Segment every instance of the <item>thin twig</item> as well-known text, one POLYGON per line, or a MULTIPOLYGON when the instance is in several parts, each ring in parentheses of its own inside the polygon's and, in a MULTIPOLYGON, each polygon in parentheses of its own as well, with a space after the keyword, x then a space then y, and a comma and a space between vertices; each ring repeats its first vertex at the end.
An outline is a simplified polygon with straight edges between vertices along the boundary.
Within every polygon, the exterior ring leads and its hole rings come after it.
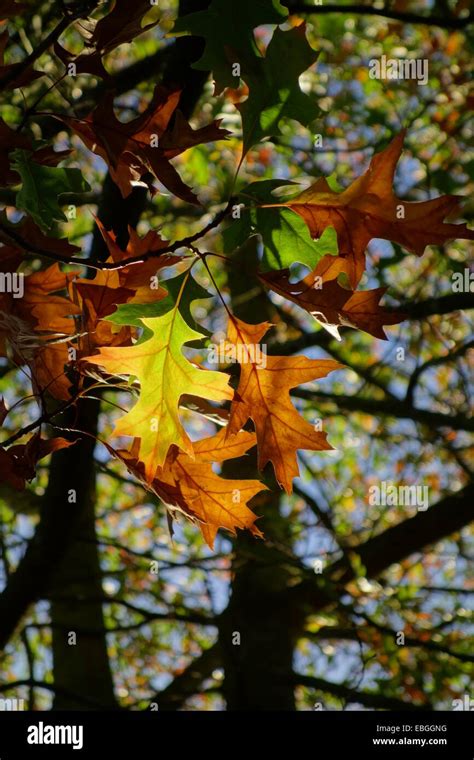
POLYGON ((65 256, 42 248, 28 241, 10 227, 0 223, 0 229, 5 236, 25 250, 40 256, 65 264, 76 264, 100 271, 116 271, 132 265, 143 263, 152 258, 158 257, 182 248, 189 248, 196 241, 200 239, 213 229, 217 227, 230 211, 235 199, 231 198, 225 209, 221 211, 201 230, 187 237, 177 241, 157 251, 150 251, 140 256, 135 256, 124 259, 120 263, 112 262, 108 263, 95 260, 85 259, 74 256, 65 256))
POLYGON ((71 406, 80 398, 81 394, 78 394, 67 401, 52 412, 43 414, 34 421, 28 425, 19 430, 14 434, 0 443, 0 448, 6 448, 23 436, 39 427, 45 423, 49 423, 53 418, 61 413, 71 406))
POLYGON ((73 19, 72 17, 63 17, 53 30, 47 36, 23 61, 8 71, 0 80, 0 90, 4 89, 13 81, 26 72, 41 55, 57 40, 70 24, 73 19))

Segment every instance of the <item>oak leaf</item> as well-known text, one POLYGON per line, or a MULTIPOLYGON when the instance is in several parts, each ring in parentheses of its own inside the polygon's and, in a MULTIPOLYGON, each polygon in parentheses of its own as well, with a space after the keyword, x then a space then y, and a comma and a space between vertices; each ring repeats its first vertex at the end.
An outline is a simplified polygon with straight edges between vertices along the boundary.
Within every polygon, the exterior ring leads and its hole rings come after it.
POLYGON ((34 390, 40 393, 46 391, 56 398, 62 400, 69 400, 71 383, 63 370, 69 359, 66 338, 75 334, 74 317, 79 314, 78 306, 68 298, 57 293, 64 290, 75 276, 75 272, 63 273, 55 263, 46 269, 35 272, 25 277, 23 298, 15 298, 10 292, 0 295, 0 352, 5 355, 9 344, 16 362, 30 366, 34 390))
POLYGON ((193 457, 193 446, 179 419, 178 406, 182 395, 191 394, 215 401, 229 400, 234 396, 224 373, 204 369, 196 366, 183 356, 182 349, 185 344, 203 336, 188 325, 181 315, 177 304, 170 311, 159 317, 143 319, 143 325, 153 336, 130 347, 116 348, 102 348, 97 356, 87 357, 87 362, 102 366, 109 374, 134 376, 140 381, 140 396, 136 406, 116 423, 114 434, 140 438, 139 458, 144 462, 146 479, 151 483, 158 467, 163 465, 171 445, 174 444, 193 457))
POLYGON ((259 277, 265 285, 284 297, 292 301, 312 315, 317 321, 335 337, 340 340, 339 327, 343 326, 357 328, 381 339, 387 339, 382 326, 396 324, 404 320, 404 315, 387 311, 378 303, 388 288, 378 288, 366 291, 354 291, 342 287, 337 280, 337 271, 335 277, 325 275, 325 269, 335 272, 334 263, 341 263, 341 257, 325 256, 314 270, 299 282, 290 283, 290 270, 286 269, 274 272, 260 273, 259 277))
POLYGON ((158 470, 157 477, 164 483, 174 482, 178 487, 189 511, 191 519, 197 521, 204 538, 212 550, 218 528, 223 528, 236 535, 236 528, 249 530, 254 536, 262 537, 262 533, 255 525, 256 516, 246 505, 256 495, 267 488, 258 480, 227 479, 215 474, 211 464, 242 456, 257 443, 255 434, 243 431, 229 437, 224 427, 214 436, 194 442, 194 459, 183 453, 170 456, 165 467, 158 470))
POLYGON ((256 515, 247 507, 249 500, 267 487, 258 480, 239 480, 223 478, 213 470, 212 463, 220 463, 226 460, 242 456, 257 443, 254 433, 243 431, 229 437, 224 427, 216 435, 194 442, 194 459, 172 446, 169 452, 164 466, 157 469, 156 474, 151 483, 146 481, 143 463, 138 458, 139 442, 136 438, 129 451, 109 449, 112 453, 124 462, 131 473, 143 482, 146 488, 156 494, 164 503, 172 516, 180 513, 199 526, 205 540, 212 550, 217 530, 222 527, 235 535, 237 529, 246 529, 256 536, 261 537, 263 533, 255 526, 256 515))
POLYGON ((331 371, 343 367, 338 362, 331 360, 312 360, 302 356, 287 357, 265 356, 265 362, 255 361, 258 355, 255 347, 271 326, 268 322, 250 325, 234 317, 229 321, 228 340, 239 348, 241 371, 239 384, 231 408, 228 435, 235 434, 251 419, 254 423, 257 437, 259 470, 271 460, 278 481, 288 493, 292 493, 292 480, 299 475, 296 453, 298 449, 319 450, 329 450, 333 448, 327 443, 326 433, 317 430, 302 417, 291 402, 289 391, 298 385, 324 377, 331 371))
POLYGON ((89 117, 82 119, 64 116, 58 117, 76 132, 88 148, 107 162, 113 179, 120 189, 123 197, 127 197, 138 183, 146 184, 154 191, 146 175, 150 172, 169 190, 182 200, 199 205, 197 197, 183 182, 170 160, 194 145, 226 138, 229 132, 219 127, 220 120, 194 131, 177 108, 180 97, 180 90, 170 91, 159 85, 155 88, 152 100, 144 112, 134 120, 124 123, 117 119, 113 105, 113 94, 107 93, 99 105, 89 117))
POLYGON ((261 180, 244 187, 238 194, 238 200, 245 204, 241 211, 241 216, 228 225, 222 234, 225 253, 231 253, 242 245, 253 235, 257 235, 261 238, 263 249, 261 268, 265 271, 290 267, 292 263, 300 262, 312 269, 325 254, 337 254, 337 238, 334 228, 328 227, 317 241, 312 239, 307 226, 301 216, 288 208, 277 208, 270 206, 276 199, 274 193, 285 186, 294 187, 295 183, 283 180, 261 180), (270 207, 261 206, 269 203, 270 207))
POLYGON ((150 0, 136 0, 132 3, 128 0, 113 0, 110 10, 104 17, 97 21, 91 19, 83 20, 75 26, 85 39, 84 49, 77 55, 70 52, 56 42, 54 51, 66 66, 73 62, 77 73, 89 73, 109 80, 109 75, 102 63, 102 57, 122 44, 130 42, 136 37, 152 28, 158 23, 158 19, 142 26, 145 15, 150 12, 151 8, 150 0))
POLYGON ((28 152, 22 149, 18 148, 10 154, 14 162, 10 166, 21 176, 22 186, 16 196, 16 207, 27 212, 39 226, 47 231, 51 231, 57 221, 67 221, 67 217, 61 209, 61 196, 68 192, 82 193, 91 189, 78 168, 62 168, 37 162, 35 153, 28 152))
POLYGON ((401 154, 405 131, 401 131, 383 151, 373 156, 368 170, 342 192, 333 191, 325 178, 321 178, 299 195, 275 206, 285 206, 300 214, 306 222, 313 237, 318 238, 329 225, 336 229, 340 255, 346 258, 348 274, 352 288, 356 287, 365 269, 365 248, 372 238, 381 238, 396 242, 417 255, 422 255, 427 245, 439 245, 456 238, 474 239, 474 230, 469 230, 465 224, 443 223, 446 218, 459 213, 460 200, 457 196, 447 195, 421 202, 405 202, 395 196, 392 187, 396 166, 401 154))
MULTIPOLYGON (((170 267, 182 261, 182 257, 166 253, 160 255, 160 251, 169 246, 169 241, 162 238, 158 232, 150 230, 141 238, 133 227, 129 227, 129 240, 124 251, 118 244, 114 231, 106 229, 99 219, 95 219, 110 255, 108 262, 120 263, 126 259, 148 255, 147 259, 142 262, 125 266, 118 270, 98 272, 94 280, 95 284, 105 284, 109 287, 122 287, 134 291, 134 297, 126 301, 141 304, 155 302, 165 297, 166 291, 161 287, 155 288, 151 287, 153 279, 157 277, 160 270, 166 267, 170 267)), ((117 300, 117 304, 125 302, 117 300)))
MULTIPOLYGON (((82 310, 82 335, 79 341, 79 354, 80 358, 92 352, 96 347, 126 345, 131 343, 132 331, 127 327, 134 322, 123 322, 126 326, 117 331, 106 319, 124 304, 141 304, 139 311, 143 310, 143 305, 160 301, 166 297, 167 291, 160 285, 154 286, 160 269, 171 266, 181 261, 181 257, 165 254, 151 257, 145 261, 113 270, 100 270, 95 273, 94 279, 78 279, 72 284, 71 297, 78 302, 82 310)), ((157 232, 150 230, 142 239, 133 228, 129 226, 129 240, 124 251, 118 244, 114 232, 106 229, 98 218, 96 223, 107 246, 110 255, 106 262, 119 264, 123 260, 151 253, 158 253, 169 244, 157 232)), ((142 326, 139 321, 136 326, 142 326)))
POLYGON ((282 6, 278 0, 255 0, 251 2, 239 3, 228 0, 212 0, 208 9, 189 14, 177 19, 172 33, 188 32, 193 35, 204 37, 206 42, 204 52, 201 58, 193 64, 193 68, 213 72, 215 83, 215 94, 219 93, 226 87, 235 87, 239 82, 239 77, 234 75, 232 63, 239 62, 243 65, 248 65, 258 59, 261 55, 255 41, 253 30, 260 25, 282 23, 288 14, 288 10, 282 6))
POLYGON ((48 439, 42 439, 39 433, 35 433, 26 443, 13 445, 6 449, 0 447, 0 482, 5 482, 18 490, 24 490, 27 481, 31 481, 35 475, 35 469, 37 462, 52 452, 71 446, 75 442, 59 437, 48 439))
POLYGON ((308 44, 305 33, 306 27, 304 23, 285 31, 277 28, 267 48, 265 58, 256 58, 247 70, 244 63, 242 75, 249 87, 249 97, 237 106, 242 116, 243 130, 243 156, 254 145, 264 138, 280 134, 279 124, 284 117, 294 119, 305 126, 316 119, 320 111, 314 100, 299 88, 299 76, 315 62, 318 55, 308 44))

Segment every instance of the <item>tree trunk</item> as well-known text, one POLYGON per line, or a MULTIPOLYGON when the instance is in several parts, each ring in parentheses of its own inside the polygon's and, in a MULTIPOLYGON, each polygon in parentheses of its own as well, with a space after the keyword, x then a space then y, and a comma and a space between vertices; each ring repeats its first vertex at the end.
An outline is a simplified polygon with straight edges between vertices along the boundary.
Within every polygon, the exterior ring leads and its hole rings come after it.
MULTIPOLYGON (((62 512, 66 519, 71 509, 76 515, 73 539, 57 566, 51 586, 51 610, 54 683, 59 692, 54 699, 53 709, 112 708, 116 705, 105 636, 101 631, 104 627, 102 605, 96 600, 102 596, 102 580, 95 536, 95 472, 93 460, 94 438, 89 438, 70 448, 57 453, 51 463, 49 483, 44 500, 45 508, 53 512, 62 512), (82 633, 80 629, 91 629, 94 633, 82 633)), ((99 403, 88 399, 81 406, 80 413, 82 428, 95 435, 99 403)))
MULTIPOLYGON (((87 478, 91 486, 82 494, 83 502, 78 506, 81 516, 76 538, 58 567, 53 593, 56 597, 51 606, 53 641, 54 682, 61 689, 54 702, 54 709, 84 709, 86 699, 92 695, 99 706, 106 708, 116 706, 106 643, 102 605, 97 599, 103 596, 102 582, 95 527, 95 478, 92 447, 88 447, 89 462, 87 478), (77 628, 76 644, 69 643, 75 633, 77 628), (78 698, 63 695, 73 692, 78 698)), ((176 41, 164 63, 162 81, 164 85, 177 85, 181 86, 180 108, 186 117, 190 117, 209 73, 192 69, 190 64, 202 54, 203 41, 191 36, 176 41)), ((124 200, 108 174, 104 184, 102 203, 98 215, 105 226, 114 230, 119 245, 124 248, 128 241, 128 225, 135 227, 144 208, 146 193, 142 190, 137 190, 124 200)), ((76 423, 74 427, 87 430, 93 434, 96 429, 99 405, 86 399, 80 403, 87 419, 85 428, 76 423)), ((57 479, 59 484, 70 477, 69 473, 74 469, 74 449, 71 450, 68 466, 51 468, 50 479, 57 479)), ((207 7, 209 0, 180 0, 180 15, 207 7)), ((108 250, 96 229, 91 252, 93 257, 105 259, 108 250)))
POLYGON ((292 667, 297 621, 292 621, 292 607, 279 604, 279 593, 285 590, 292 575, 291 556, 286 556, 279 547, 278 535, 282 527, 279 512, 279 493, 263 500, 261 513, 265 515, 265 540, 261 541, 250 536, 240 536, 235 543, 234 579, 232 585, 232 595, 227 609, 223 615, 220 628, 219 643, 223 654, 225 678, 223 691, 228 710, 295 710, 292 682, 292 667))
MULTIPOLYGON (((280 495, 269 469, 268 480, 272 490, 259 495, 253 502, 253 511, 265 517, 265 540, 260 540, 246 534, 240 534, 234 544, 235 558, 233 565, 234 575, 230 602, 222 618, 219 634, 219 644, 223 654, 225 677, 223 690, 228 710, 295 710, 292 682, 292 667, 295 632, 298 628, 298 621, 292 621, 293 610, 278 603, 281 594, 286 590, 293 575, 293 559, 289 550, 290 536, 288 521, 281 518, 279 510, 280 495)), ((269 312, 262 313, 262 301, 258 296, 245 300, 248 289, 249 275, 256 266, 256 244, 250 240, 239 255, 239 267, 233 267, 229 279, 231 294, 231 312, 248 323, 259 323, 272 316, 269 312)), ((248 456, 225 463, 223 473, 225 477, 256 478, 256 463, 254 457, 248 456)), ((271 305, 265 299, 266 309, 271 305)))

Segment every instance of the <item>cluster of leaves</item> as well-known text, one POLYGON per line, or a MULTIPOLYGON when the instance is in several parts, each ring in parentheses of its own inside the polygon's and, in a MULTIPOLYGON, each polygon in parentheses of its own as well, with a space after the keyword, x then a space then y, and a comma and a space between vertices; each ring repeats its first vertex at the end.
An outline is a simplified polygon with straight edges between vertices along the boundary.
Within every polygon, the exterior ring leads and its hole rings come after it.
MULTIPOLYGON (((15 190, 14 211, 0 218, 1 269, 14 275, 29 257, 55 260, 54 265, 27 274, 23 299, 6 292, 0 296, 0 344, 2 355, 30 371, 32 391, 43 409, 37 428, 82 397, 105 388, 124 388, 138 395, 138 401, 118 419, 113 436, 130 439, 128 449, 102 442, 147 489, 159 496, 171 514, 181 513, 198 525, 211 548, 218 529, 245 529, 262 536, 248 502, 267 486, 259 480, 227 480, 216 473, 215 466, 257 447, 260 471, 271 461, 278 484, 291 494, 293 479, 299 474, 297 452, 330 450, 325 434, 304 420, 290 399, 290 390, 342 367, 337 361, 269 355, 264 365, 256 359, 262 339, 272 327, 271 323, 248 324, 231 313, 212 273, 212 259, 221 255, 196 246, 212 230, 222 230, 224 255, 238 267, 249 239, 258 236, 261 254, 253 281, 299 306, 339 339, 341 326, 354 328, 384 339, 384 327, 400 322, 404 316, 379 305, 386 288, 358 290, 366 265, 366 248, 374 237, 393 241, 421 257, 427 245, 474 236, 467 226, 444 221, 459 213, 459 199, 451 194, 415 204, 398 199, 393 192, 394 173, 403 148, 404 131, 373 157, 367 170, 343 190, 330 178, 320 178, 305 190, 284 179, 263 180, 238 188, 222 202, 224 207, 200 233, 170 242, 154 229, 141 238, 132 228, 125 250, 100 219, 95 220, 110 254, 106 262, 81 259, 80 249, 56 235, 56 223, 64 220, 64 194, 90 190, 79 169, 58 164, 71 158, 71 151, 57 151, 24 132, 27 120, 17 130, 0 120, 0 185, 15 190), (233 383, 234 373, 212 370, 189 359, 189 347, 202 346, 208 334, 191 316, 192 302, 207 296, 193 274, 203 265, 220 298, 228 320, 225 349, 240 360, 238 384, 233 383), (220 418, 221 428, 215 435, 193 442, 184 426, 180 406, 220 418), (303 264, 310 272, 295 282, 290 267, 303 264), (80 265, 94 270, 94 278, 81 277, 80 265)), ((320 114, 316 102, 301 90, 298 76, 315 63, 318 55, 308 44, 304 23, 281 29, 289 12, 276 0, 238 4, 213 0, 207 10, 184 17, 175 24, 174 33, 190 33, 205 38, 204 54, 194 67, 212 71, 216 93, 227 92, 241 116, 242 140, 234 187, 249 150, 266 139, 277 139, 284 117, 310 127, 320 114), (253 30, 267 24, 274 31, 264 50, 258 44, 253 30)), ((187 186, 171 161, 191 147, 230 138, 217 119, 195 130, 179 111, 180 90, 157 85, 148 106, 132 121, 122 122, 114 111, 114 92, 109 90, 96 108, 84 118, 62 112, 53 114, 93 153, 103 160, 124 199, 140 184, 156 195, 160 184, 183 202, 200 206, 197 193, 187 186)), ((65 69, 102 78, 107 85, 106 55, 157 23, 144 21, 151 7, 148 1, 115 0, 100 21, 77 14, 77 31, 84 39, 80 53, 71 53, 57 39, 53 51, 65 69)), ((33 477, 35 463, 53 449, 69 444, 60 437, 42 441, 37 431, 22 445, 5 424, 9 410, 2 410, 2 424, 7 433, 1 452, 0 475, 18 489, 33 477)), ((27 60, 0 66, 0 85, 4 91, 27 86, 43 75, 27 60)), ((4 21, 21 12, 21 4, 10 2, 1 10, 4 21)), ((1 35, 2 51, 9 42, 6 28, 1 35)))

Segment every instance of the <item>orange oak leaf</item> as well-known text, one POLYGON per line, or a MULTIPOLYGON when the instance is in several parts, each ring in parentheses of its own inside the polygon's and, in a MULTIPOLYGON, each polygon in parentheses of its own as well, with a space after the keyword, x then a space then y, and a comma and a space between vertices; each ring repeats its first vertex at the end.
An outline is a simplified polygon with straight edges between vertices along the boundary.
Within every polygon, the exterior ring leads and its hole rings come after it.
POLYGON ((144 112, 134 120, 124 123, 117 119, 113 105, 113 94, 108 93, 89 117, 82 119, 64 116, 58 117, 74 130, 89 149, 104 159, 109 166, 112 178, 119 187, 123 197, 127 197, 137 183, 146 184, 155 192, 145 175, 150 173, 178 197, 188 202, 199 205, 197 197, 183 182, 170 160, 191 147, 203 143, 226 138, 229 132, 219 127, 220 120, 194 131, 177 108, 180 97, 180 90, 170 91, 159 85, 155 88, 152 100, 144 112))
POLYGON ((392 187, 396 166, 401 154, 405 131, 401 131, 382 152, 374 155, 366 172, 355 180, 345 191, 337 192, 332 190, 326 179, 320 178, 306 190, 282 204, 299 214, 306 222, 313 238, 319 238, 329 225, 336 229, 340 255, 346 258, 351 287, 356 287, 365 269, 365 249, 371 239, 380 238, 396 242, 417 255, 422 255, 427 245, 439 245, 456 238, 474 239, 474 231, 467 228, 465 224, 444 223, 445 219, 459 214, 460 200, 457 196, 447 195, 421 202, 405 202, 395 196, 392 187))
POLYGON ((242 431, 232 436, 227 436, 227 430, 224 428, 215 435, 194 443, 194 459, 183 453, 178 453, 173 459, 173 452, 166 465, 157 472, 157 478, 163 482, 174 482, 179 488, 192 517, 197 521, 205 540, 212 550, 218 528, 223 528, 235 535, 236 528, 249 530, 254 536, 262 537, 262 533, 255 525, 256 516, 246 505, 255 495, 268 488, 258 480, 245 480, 225 479, 216 474, 212 467, 212 462, 221 462, 244 455, 249 449, 256 445, 256 438, 254 433, 242 431))
POLYGON ((212 550, 218 529, 222 528, 235 535, 237 529, 247 529, 255 536, 264 536, 255 524, 257 517, 247 505, 252 498, 262 491, 267 490, 266 486, 258 480, 244 480, 226 479, 215 473, 212 467, 212 462, 219 462, 242 456, 251 448, 256 445, 256 438, 254 433, 242 431, 228 437, 225 427, 213 436, 194 443, 194 459, 174 447, 170 451, 164 466, 159 468, 153 481, 147 485, 143 463, 136 458, 140 447, 137 441, 129 451, 114 451, 108 447, 117 456, 124 461, 130 471, 163 501, 172 515, 179 512, 199 526, 205 540, 212 550))
POLYGON ((75 272, 63 273, 56 263, 47 268, 33 273, 25 278, 25 290, 23 299, 19 299, 18 308, 19 315, 25 319, 33 317, 36 331, 49 334, 58 333, 68 335, 74 333, 74 322, 72 317, 78 314, 78 307, 68 298, 53 294, 66 289, 68 283, 76 276, 75 272))
POLYGON ((63 273, 57 263, 48 268, 32 274, 25 278, 25 293, 17 312, 25 323, 33 318, 33 328, 38 337, 38 344, 33 353, 30 363, 34 388, 41 393, 46 391, 55 398, 62 400, 69 400, 71 384, 65 372, 65 366, 69 363, 68 345, 64 339, 75 334, 76 330, 74 318, 79 312, 78 306, 68 298, 55 294, 59 291, 65 291, 68 283, 76 276, 75 272, 63 273), (53 342, 57 339, 63 342, 53 342))
POLYGON ((30 363, 33 387, 36 393, 43 394, 46 392, 58 400, 66 401, 70 399, 72 383, 70 382, 65 369, 70 361, 67 343, 61 342, 38 347, 35 351, 33 359, 30 363))
POLYGON ((134 296, 134 291, 119 287, 113 288, 93 282, 85 282, 81 281, 73 283, 73 290, 77 295, 82 308, 81 332, 79 337, 77 358, 79 359, 88 354, 96 348, 102 346, 113 346, 129 344, 131 341, 132 331, 126 327, 116 330, 112 324, 103 319, 115 311, 118 304, 125 303, 134 296))
POLYGON ((403 314, 386 311, 379 303, 387 288, 378 288, 366 291, 355 291, 344 288, 338 282, 336 277, 328 276, 323 273, 327 263, 330 272, 336 271, 331 260, 335 259, 340 261, 339 257, 325 256, 319 263, 315 270, 297 283, 290 283, 290 270, 286 269, 273 272, 262 273, 258 276, 265 285, 284 297, 292 301, 312 315, 317 321, 335 337, 340 340, 339 327, 346 326, 362 330, 378 338, 387 339, 382 326, 396 324, 404 320, 403 314))
POLYGON ((201 462, 221 462, 240 457, 247 453, 252 447, 257 445, 256 436, 254 432, 244 431, 240 431, 236 434, 229 436, 225 425, 217 433, 210 437, 196 441, 193 446, 196 459, 201 462))
POLYGON ((174 462, 170 470, 179 484, 179 488, 191 515, 197 522, 204 538, 212 550, 218 528, 223 528, 235 535, 237 529, 248 530, 255 536, 262 537, 262 533, 254 523, 257 517, 247 505, 251 499, 267 487, 258 480, 226 479, 219 476, 212 470, 212 464, 193 460, 183 453, 174 462))
POLYGON ((108 261, 119 263, 125 259, 152 253, 158 254, 138 264, 129 265, 119 270, 107 272, 98 272, 95 279, 97 283, 104 281, 108 287, 123 287, 134 291, 133 297, 127 300, 128 302, 145 303, 154 302, 163 298, 167 292, 164 288, 156 287, 156 279, 160 270, 183 261, 182 257, 167 253, 159 255, 161 250, 168 246, 169 242, 161 237, 159 233, 153 230, 149 230, 144 237, 140 237, 134 228, 129 227, 129 241, 125 250, 121 249, 117 242, 114 232, 106 229, 99 219, 95 219, 110 255, 108 261))
POLYGON ((237 354, 241 367, 240 381, 231 408, 228 435, 235 434, 251 419, 254 423, 257 437, 259 469, 263 469, 270 460, 273 464, 277 480, 288 493, 292 493, 292 480, 299 475, 296 453, 298 449, 319 450, 333 449, 327 442, 325 433, 318 431, 301 416, 291 402, 289 391, 298 385, 324 377, 331 371, 342 367, 341 363, 331 360, 312 360, 302 356, 287 357, 265 356, 264 361, 255 348, 271 326, 268 322, 250 325, 234 317, 229 321, 228 340, 238 348, 237 354))
POLYGON ((117 304, 126 303, 134 294, 133 290, 120 287, 113 288, 93 282, 87 282, 82 281, 74 283, 75 289, 79 292, 82 300, 86 306, 88 314, 85 327, 89 331, 94 329, 98 321, 111 314, 115 311, 117 304))
POLYGON ((68 298, 56 293, 64 290, 74 276, 75 272, 63 273, 56 263, 46 269, 35 272, 25 277, 23 297, 17 299, 13 293, 0 294, 0 350, 3 355, 7 354, 9 345, 16 362, 28 365, 31 370, 34 389, 39 393, 46 391, 56 398, 62 400, 69 399, 70 382, 63 369, 69 360, 67 342, 67 338, 75 333, 74 317, 79 313, 78 307, 68 298))

